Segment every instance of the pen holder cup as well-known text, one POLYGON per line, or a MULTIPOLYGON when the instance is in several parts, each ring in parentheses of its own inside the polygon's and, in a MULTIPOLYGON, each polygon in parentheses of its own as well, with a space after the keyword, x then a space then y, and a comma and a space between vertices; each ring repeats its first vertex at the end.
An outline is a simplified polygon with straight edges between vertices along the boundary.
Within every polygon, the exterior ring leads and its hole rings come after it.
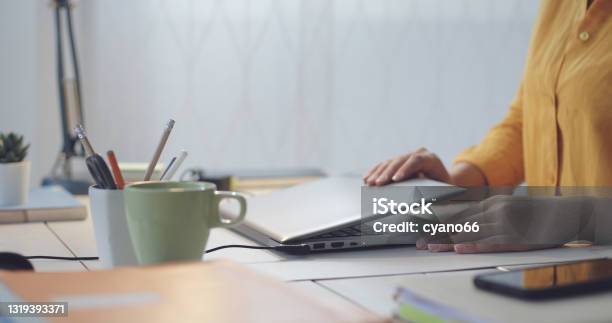
POLYGON ((90 207, 90 213, 92 217, 98 254, 102 268, 105 269, 138 264, 129 233, 124 206, 124 190, 115 190, 101 189, 96 186, 89 187, 90 207))

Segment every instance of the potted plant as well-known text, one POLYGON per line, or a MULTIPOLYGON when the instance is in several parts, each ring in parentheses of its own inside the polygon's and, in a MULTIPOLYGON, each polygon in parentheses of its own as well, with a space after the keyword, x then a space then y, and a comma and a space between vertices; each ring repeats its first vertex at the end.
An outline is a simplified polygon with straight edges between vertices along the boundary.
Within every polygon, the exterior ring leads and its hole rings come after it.
POLYGON ((5 134, 0 132, 0 206, 26 204, 28 191, 30 171, 30 162, 24 160, 28 152, 29 144, 24 144, 24 140, 23 136, 12 133, 5 134))

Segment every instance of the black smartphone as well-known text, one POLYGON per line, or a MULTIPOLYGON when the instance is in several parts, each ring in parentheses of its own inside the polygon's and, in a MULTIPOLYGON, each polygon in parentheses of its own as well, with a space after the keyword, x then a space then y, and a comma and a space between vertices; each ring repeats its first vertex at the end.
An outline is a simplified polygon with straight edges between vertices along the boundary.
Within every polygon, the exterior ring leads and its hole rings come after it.
POLYGON ((474 283, 477 288, 497 293, 524 299, 544 299, 564 297, 580 294, 593 293, 612 289, 612 259, 593 259, 580 261, 564 263, 500 272, 477 275, 474 279, 474 283))

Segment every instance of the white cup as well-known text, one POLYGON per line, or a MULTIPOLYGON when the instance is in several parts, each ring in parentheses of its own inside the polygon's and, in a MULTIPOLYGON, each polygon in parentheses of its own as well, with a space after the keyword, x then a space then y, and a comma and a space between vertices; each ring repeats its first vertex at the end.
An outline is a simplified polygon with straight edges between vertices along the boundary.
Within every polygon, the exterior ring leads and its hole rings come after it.
POLYGON ((98 253, 102 268, 113 268, 121 266, 137 265, 138 264, 127 226, 124 204, 124 190, 105 190, 92 185, 89 189, 90 207, 98 253))

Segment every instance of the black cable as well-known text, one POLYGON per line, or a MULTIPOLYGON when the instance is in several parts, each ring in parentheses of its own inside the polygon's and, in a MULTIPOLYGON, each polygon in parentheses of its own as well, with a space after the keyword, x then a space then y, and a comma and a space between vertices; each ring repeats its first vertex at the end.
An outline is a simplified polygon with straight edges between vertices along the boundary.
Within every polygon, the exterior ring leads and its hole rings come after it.
POLYGON ((229 248, 236 248, 255 249, 267 249, 271 250, 277 247, 267 246, 260 246, 240 245, 224 245, 222 246, 221 246, 206 250, 205 253, 210 253, 219 250, 229 248))
MULTIPOLYGON (((306 254, 310 252, 310 248, 306 245, 290 245, 268 246, 234 245, 224 245, 209 249, 204 251, 205 254, 209 253, 223 249, 230 248, 259 249, 260 250, 274 250, 279 251, 286 252, 291 254, 300 255, 306 254)), ((35 256, 26 256, 23 258, 30 259, 46 259, 59 260, 80 261, 99 260, 99 257, 72 257, 50 256, 44 256, 39 255, 35 256)))
POLYGON ((238 248, 253 249, 257 249, 272 250, 279 251, 295 255, 304 255, 310 253, 310 248, 304 244, 298 245, 289 245, 267 246, 261 246, 239 245, 226 245, 213 248, 205 251, 205 254, 208 253, 227 248, 238 248))
POLYGON ((45 259, 60 260, 81 261, 93 260, 97 260, 100 258, 98 257, 71 257, 51 256, 42 256, 39 255, 35 256, 26 256, 23 258, 30 259, 45 259))

